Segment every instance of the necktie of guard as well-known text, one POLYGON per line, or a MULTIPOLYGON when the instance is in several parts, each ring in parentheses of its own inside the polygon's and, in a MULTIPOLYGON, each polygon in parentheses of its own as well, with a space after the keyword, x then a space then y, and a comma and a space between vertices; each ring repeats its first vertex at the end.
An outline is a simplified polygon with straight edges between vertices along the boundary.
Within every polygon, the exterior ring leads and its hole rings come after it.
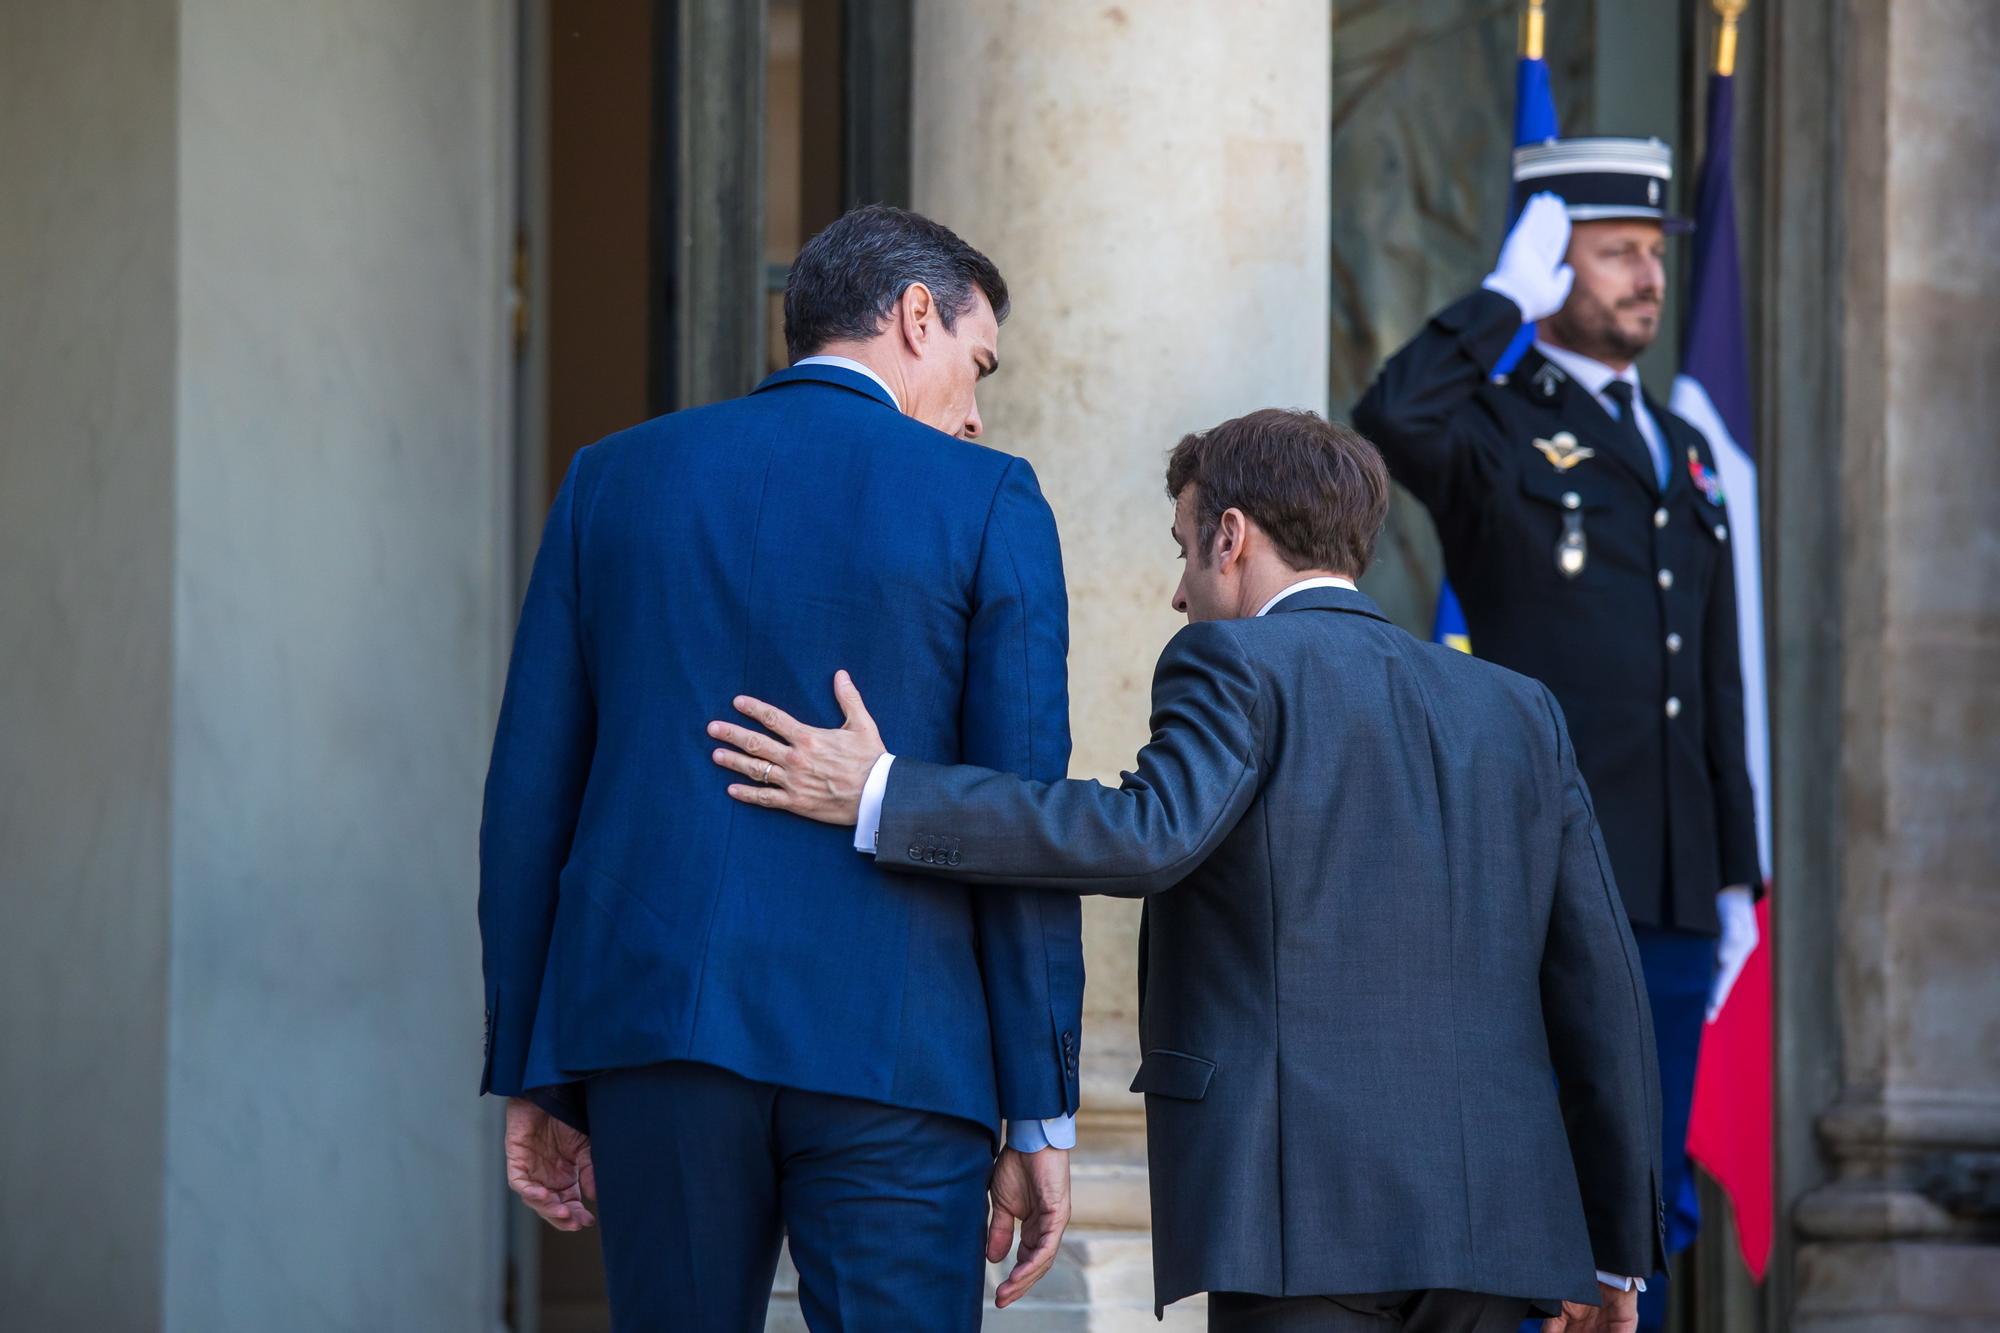
POLYGON ((1619 378, 1611 382, 1604 392, 1617 403, 1619 410, 1615 428, 1629 448, 1635 450, 1638 457, 1646 461, 1659 489, 1665 490, 1666 476, 1664 455, 1656 459, 1647 444, 1637 422, 1634 385, 1619 378))

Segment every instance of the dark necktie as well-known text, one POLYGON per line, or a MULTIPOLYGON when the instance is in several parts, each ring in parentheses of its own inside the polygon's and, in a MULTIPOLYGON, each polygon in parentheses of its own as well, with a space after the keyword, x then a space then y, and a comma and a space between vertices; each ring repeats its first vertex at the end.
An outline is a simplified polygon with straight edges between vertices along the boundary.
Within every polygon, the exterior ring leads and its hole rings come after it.
POLYGON ((1648 446, 1637 422, 1634 386, 1626 380, 1614 379, 1605 387, 1605 394, 1618 405, 1619 412, 1615 428, 1627 445, 1645 465, 1646 471, 1654 475, 1658 487, 1664 491, 1666 478, 1663 464, 1655 461, 1652 450, 1648 446))

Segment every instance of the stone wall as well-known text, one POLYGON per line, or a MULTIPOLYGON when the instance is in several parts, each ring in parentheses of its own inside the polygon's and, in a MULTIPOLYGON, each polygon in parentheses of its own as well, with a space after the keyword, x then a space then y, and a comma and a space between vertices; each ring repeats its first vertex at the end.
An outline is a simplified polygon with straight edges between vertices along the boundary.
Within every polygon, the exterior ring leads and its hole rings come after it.
MULTIPOLYGON (((2000 298, 2000 183, 1982 165, 2000 155, 2000 106, 1991 95, 1991 71, 2000 59, 2000 12, 1981 4, 1913 0, 1892 6, 1848 5, 1826 21, 1786 5, 1791 36, 1823 44, 1836 63, 1834 118, 1778 145, 1780 292, 1817 280, 1831 291, 1827 320, 1777 325, 1780 351, 1805 343, 1827 369, 1814 387, 1820 408, 1781 387, 1775 403, 1783 465, 1838 506, 1804 521, 1823 536, 1778 570, 1781 607, 1795 597, 1823 606, 1834 632, 1781 659, 1780 691, 1819 701, 1827 726, 1792 729, 1786 744, 1819 760, 1816 769, 1780 768, 1781 1003, 1782 1122, 1808 1117, 1817 1145, 1789 1132, 1782 1178, 1794 1233, 1784 1306, 1797 1330, 1973 1330, 2000 1320, 2000 992, 1994 962, 2000 955, 2000 837, 1991 814, 2000 754, 2000 530, 1991 508, 2000 480, 1993 424, 2000 412, 2000 333, 1987 313, 2000 298), (1830 187, 1793 171, 1794 154, 1818 152, 1837 164, 1830 187), (1786 241, 1823 258, 1817 273, 1784 263, 1786 241), (1823 868, 1821 879, 1787 879, 1787 864, 1823 868), (1801 418, 1825 422, 1820 432, 1786 432, 1801 418)), ((1797 82, 1777 88, 1775 107, 1786 118, 1825 95, 1797 82)))
POLYGON ((25 1328, 146 1329, 159 1321, 169 888, 175 345, 175 21, 172 6, 133 2, 10 6, 0 47, 0 619, 0 955, 0 1090, 10 1129, 1 1139, 0 1282, 8 1325, 25 1328))
POLYGON ((500 1311, 501 1203, 495 1111, 475 1098, 480 1057, 474 837, 513 592, 505 281, 511 193, 511 10, 466 0, 278 7, 247 0, 74 4, 49 1, 12 13, 0 52, 0 436, 0 610, 11 644, 0 664, 0 881, 7 897, 0 1069, 14 1122, 0 1160, 13 1186, 0 1206, 0 1279, 9 1327, 188 1330, 403 1328, 490 1330, 500 1311))

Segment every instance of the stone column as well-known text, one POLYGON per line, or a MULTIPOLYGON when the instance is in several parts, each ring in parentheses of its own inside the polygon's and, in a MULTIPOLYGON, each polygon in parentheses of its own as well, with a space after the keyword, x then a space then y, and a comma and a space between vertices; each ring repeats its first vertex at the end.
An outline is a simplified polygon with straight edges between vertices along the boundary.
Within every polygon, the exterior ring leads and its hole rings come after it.
MULTIPOLYGON (((1004 372, 981 393, 991 443, 1031 459, 1060 522, 1072 607, 1072 774, 1114 780, 1146 739, 1150 675, 1159 650, 1183 621, 1168 604, 1178 573, 1163 482, 1166 453, 1182 434, 1264 405, 1328 409, 1330 7, 1322 0, 1250 0, 1229 4, 1076 4, 1066 0, 996 0, 976 5, 919 0, 915 22, 914 203, 992 255, 1009 279, 1015 309, 1000 338, 1004 372)), ((1096 1148, 1101 1178, 1078 1189, 1081 1223, 1144 1224, 1143 1178, 1110 1165, 1130 1153, 1139 1100, 1124 1091, 1136 1066, 1136 903, 1086 899, 1085 1149, 1077 1164, 1087 1181, 1096 1148)))
POLYGON ((87 6, 51 1, 9 8, 0 43, 0 619, 0 897, 0 1084, 11 1128, 0 1145, 0 1322, 19 1328, 143 1329, 160 1325, 169 907, 174 335, 174 115, 179 88, 172 7, 136 0, 87 6))
POLYGON ((8 5, 0 70, 0 674, 0 1075, 12 1131, 0 1141, 0 1322, 9 1327, 219 1333, 380 1328, 492 1331, 501 1317, 503 1209, 496 1107, 475 1097, 481 1055, 475 852, 481 785, 513 608, 506 274, 511 193, 510 6, 471 1, 274 6, 243 0, 29 2, 8 5))
MULTIPOLYGON (((1910 0, 1891 6, 1847 5, 1835 21, 1841 173, 1834 188, 1836 316, 1827 337, 1838 431, 1790 466, 1839 470, 1838 541, 1822 546, 1839 616, 1835 821, 1790 830, 1804 861, 1834 868, 1833 882, 1788 881, 1781 843, 1779 907, 1802 917, 1778 938, 1787 1013, 1812 1012, 1799 993, 1831 981, 1833 1032, 1779 1029, 1789 1089, 1838 1088, 1816 1107, 1823 1181, 1795 1204, 1792 1327, 1801 1330, 1971 1330, 2000 1324, 2000 849, 1993 788, 2000 766, 2000 451, 1993 442, 2000 417, 2000 329, 1989 313, 2000 299, 2000 178, 1985 167, 2000 158, 2000 110, 1990 78, 2000 54, 2000 12, 1982 4, 1910 0), (1817 937, 1838 941, 1832 959, 1785 948, 1817 937)), ((1780 592, 1816 574, 1779 567, 1780 592)), ((1794 657, 1801 679, 1829 668, 1794 657)), ((1825 214, 1793 220, 1800 228, 1824 227, 1825 214)))

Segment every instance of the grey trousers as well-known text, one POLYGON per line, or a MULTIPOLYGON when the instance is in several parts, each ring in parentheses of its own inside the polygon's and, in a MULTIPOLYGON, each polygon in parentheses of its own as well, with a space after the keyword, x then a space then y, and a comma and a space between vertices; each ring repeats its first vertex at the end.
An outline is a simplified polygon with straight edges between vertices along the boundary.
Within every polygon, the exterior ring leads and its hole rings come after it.
POLYGON ((1513 1333, 1530 1314, 1530 1303, 1521 1299, 1439 1289, 1358 1295, 1277 1297, 1240 1293, 1211 1293, 1209 1297, 1209 1333, 1513 1333))

